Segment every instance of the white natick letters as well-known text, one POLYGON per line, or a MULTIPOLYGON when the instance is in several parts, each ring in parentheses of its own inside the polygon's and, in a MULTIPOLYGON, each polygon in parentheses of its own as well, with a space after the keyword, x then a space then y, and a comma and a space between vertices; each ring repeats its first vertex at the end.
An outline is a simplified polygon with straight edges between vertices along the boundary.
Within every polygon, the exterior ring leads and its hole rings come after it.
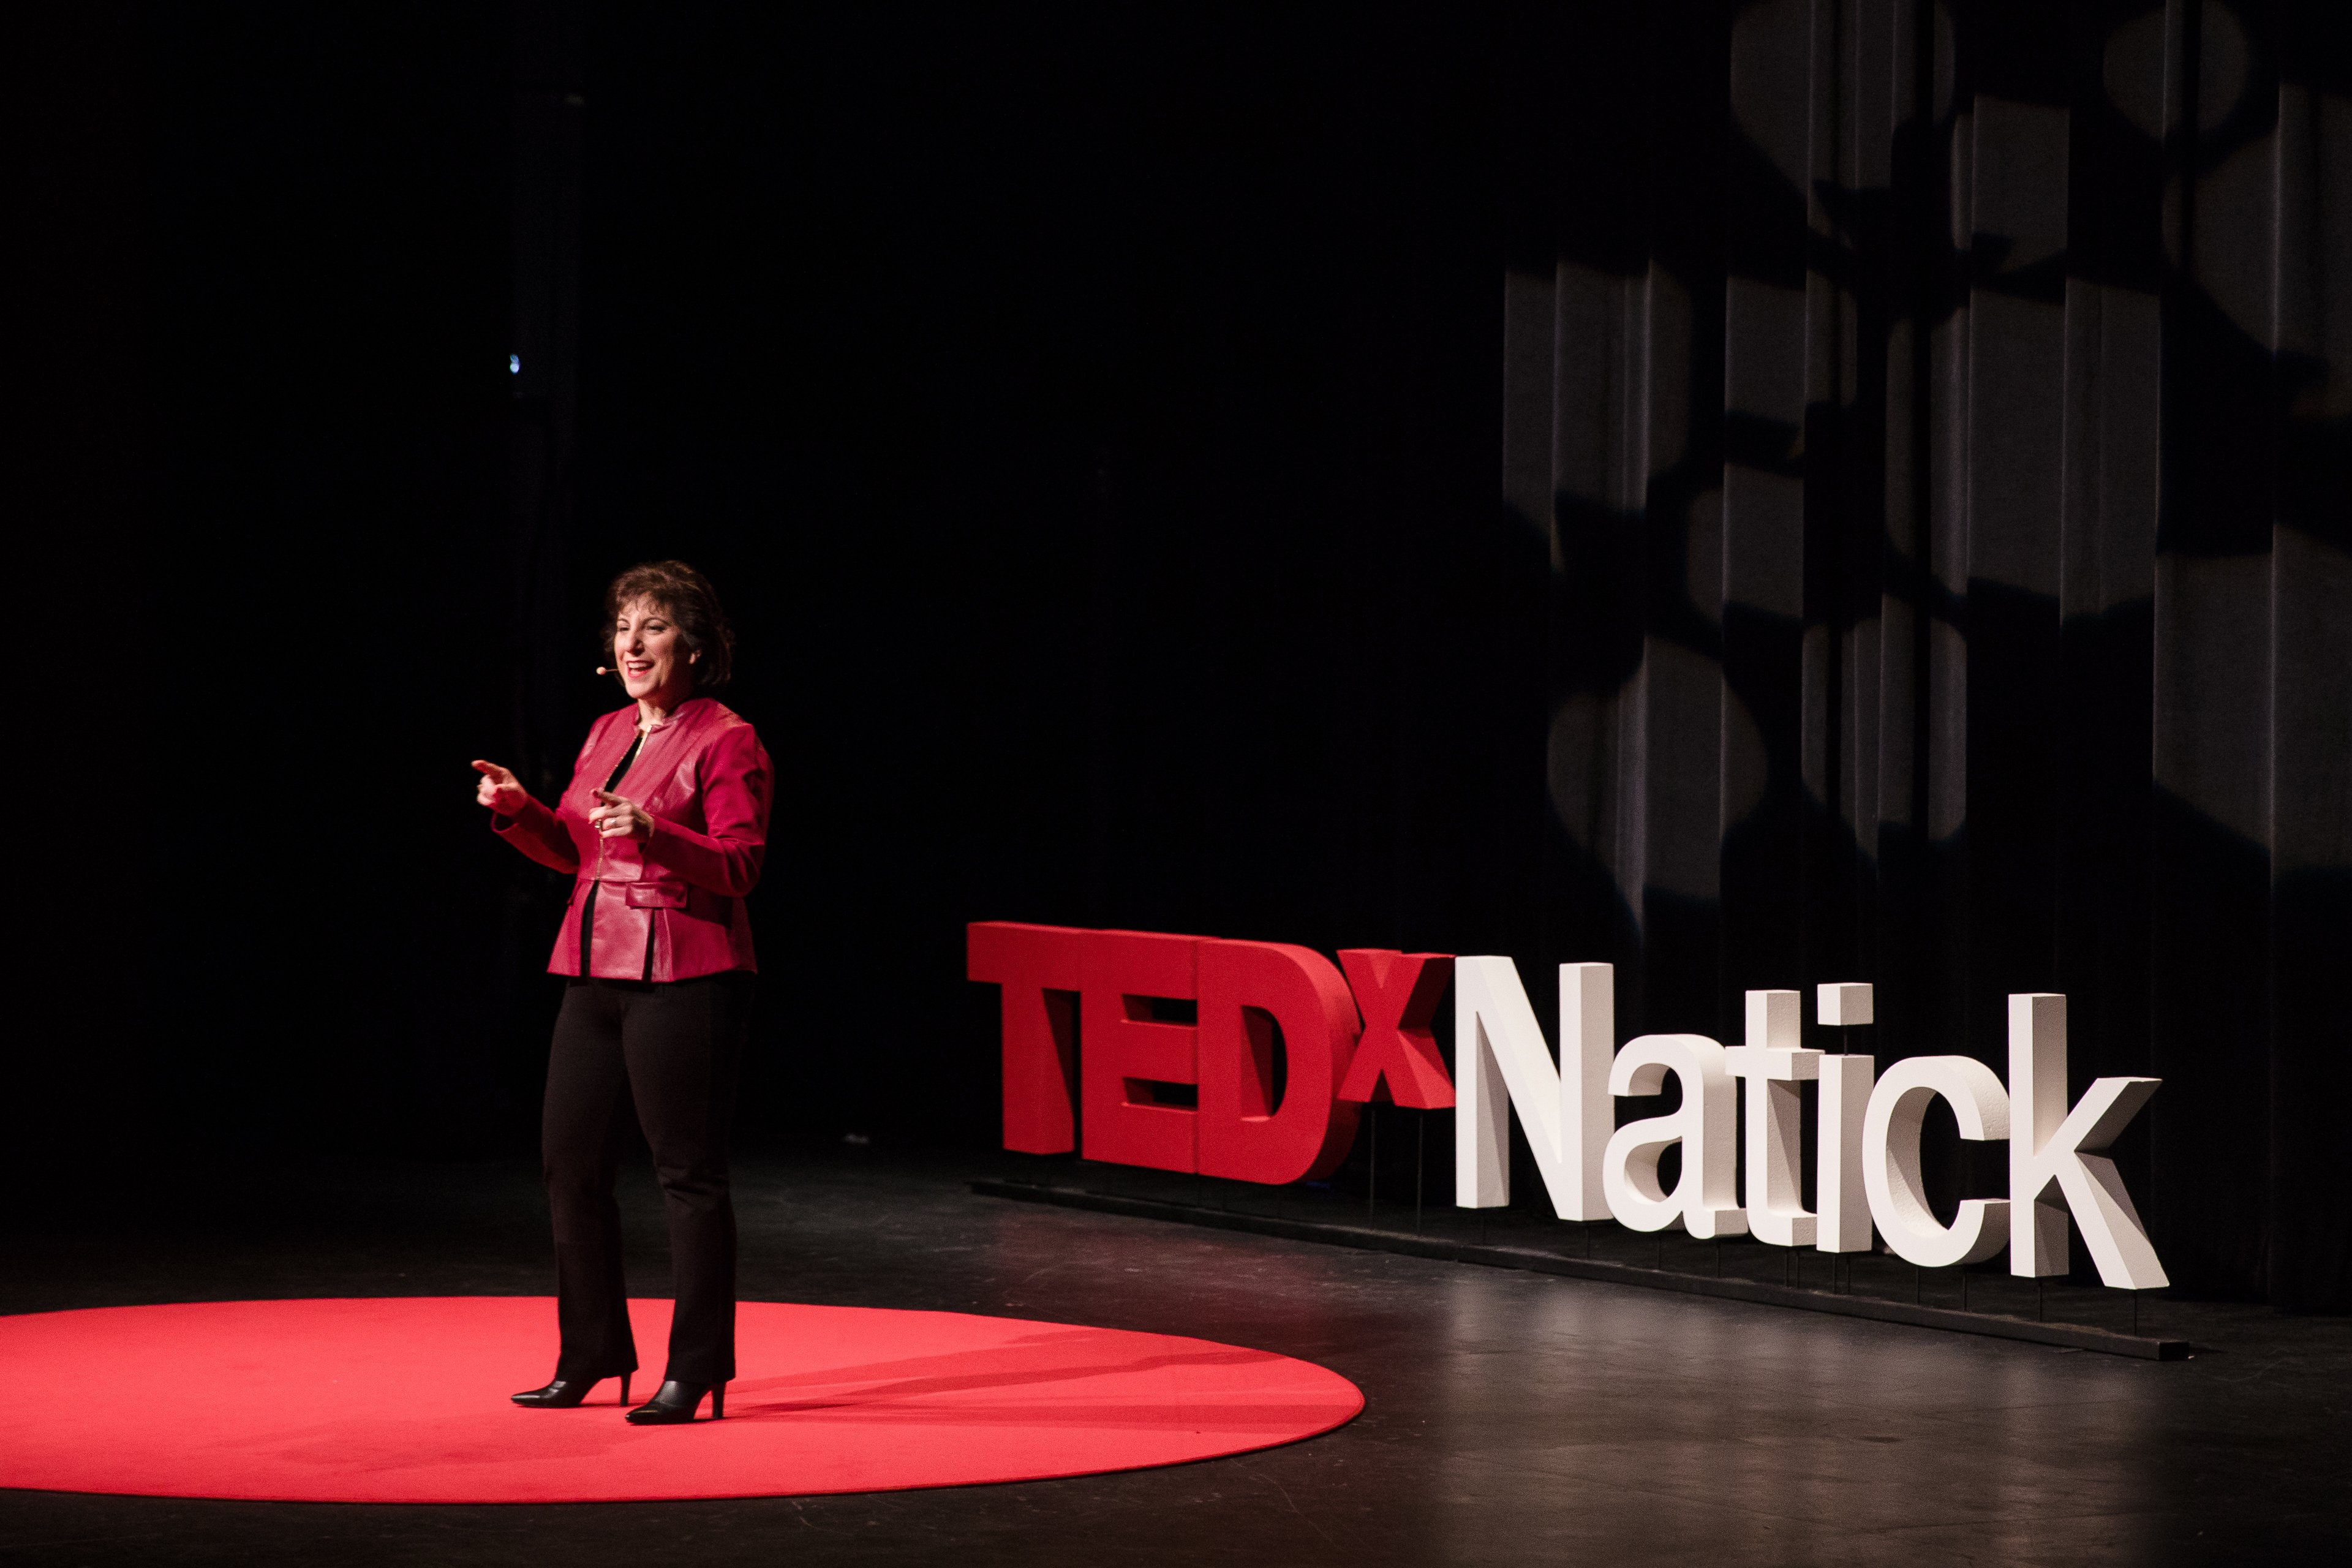
MULTIPOLYGON (((1748 992, 1745 1043, 1731 1048, 1697 1035, 1643 1035, 1613 1052, 1613 967, 1599 963, 1560 966, 1560 1053, 1557 1065, 1510 959, 1488 956, 1456 960, 1456 1203, 1463 1207, 1496 1207, 1509 1202, 1508 1127, 1515 1109, 1555 1210, 1565 1220, 1612 1219, 1642 1232, 1680 1226, 1700 1239, 1752 1233, 1764 1243, 1845 1254, 1869 1250, 1874 1229, 1896 1256, 1927 1268, 1979 1262, 2009 1247, 2012 1274, 2036 1278, 2067 1271, 2069 1213, 2108 1286, 2157 1289, 2168 1280, 2107 1149, 2159 1086, 2154 1078, 2101 1079, 2068 1108, 2064 996, 2044 993, 2011 996, 2009 1083, 1970 1057, 1901 1058, 1877 1075, 1874 1057, 1803 1048, 1798 991, 1748 992), (1920 1129, 1930 1102, 1946 1100, 1965 1139, 2010 1142, 2011 1197, 1965 1199, 1948 1226, 1934 1216, 1921 1177, 1920 1129), (1801 1206, 1802 1082, 1817 1079, 1816 1212, 1801 1206), (1672 1074, 1683 1100, 1676 1111, 1614 1127, 1614 1098, 1656 1095, 1672 1074), (1659 1181, 1660 1156, 1679 1144, 1683 1171, 1672 1192, 1659 1181), (1746 1160, 1738 1158, 1744 1098, 1746 1160)), ((1840 982, 1817 988, 1817 1022, 1831 1028, 1872 1025, 1875 1015, 1870 984, 1840 982)))
POLYGON ((1613 1100, 1609 1088, 1614 1038, 1613 966, 1607 963, 1562 963, 1559 972, 1562 1068, 1560 1078, 1561 1166, 1573 1182, 1573 1204, 1558 1205, 1563 1218, 1597 1221, 1610 1216, 1602 1182, 1602 1155, 1614 1129, 1613 1100))
POLYGON ((1561 1219, 1586 1221, 1611 1218, 1601 1179, 1601 1152, 1614 1121, 1608 1079, 1613 1037, 1613 967, 1606 963, 1562 964, 1559 992, 1563 1061, 1557 1068, 1511 959, 1470 956, 1455 961, 1457 1205, 1475 1208, 1501 1206, 1509 1203, 1508 1117, 1515 1107, 1555 1210, 1561 1219))
POLYGON ((1874 993, 1872 984, 1862 983, 1829 983, 1817 986, 1817 1021, 1823 1026, 1850 1026, 1872 1024, 1874 1014, 1874 993))
POLYGON ((1723 1051, 1729 1073, 1745 1081, 1747 1160, 1745 1169, 1748 1229, 1761 1241, 1782 1247, 1811 1246, 1816 1238, 1817 1216, 1801 1205, 1801 1080, 1818 1079, 1823 1052, 1800 1048, 1801 994, 1785 989, 1745 993, 1747 1044, 1723 1051))
MULTIPOLYGON (((1824 1053, 1818 1068, 1819 1086, 1816 1191, 1819 1209, 1816 1231, 1818 1249, 1833 1254, 1868 1253, 1874 1234, 1862 1162, 1864 1118, 1874 1077, 1874 1058, 1865 1054, 1824 1053)), ((1871 1023, 1874 1017, 1873 988, 1865 984, 1821 984, 1817 993, 1817 1022, 1825 1026, 1853 1026, 1871 1023)))
POLYGON ((1618 1221, 1638 1231, 1658 1231, 1680 1222, 1694 1237, 1711 1238, 1746 1233, 1748 1216, 1737 1201, 1736 1084, 1726 1067, 1727 1049, 1712 1039, 1694 1035, 1648 1035, 1628 1041, 1610 1070, 1609 1088, 1612 1095, 1644 1096, 1661 1092, 1669 1071, 1680 1079, 1682 1105, 1667 1116, 1637 1121, 1618 1129, 1607 1145, 1603 1164, 1604 1190, 1618 1221), (1682 1147, 1682 1172, 1673 1193, 1662 1190, 1657 1168, 1664 1152, 1678 1142, 1682 1147))
POLYGON ((2139 1077, 2097 1079, 2070 1112, 2065 1102, 2067 1077, 2065 996, 2028 993, 2010 996, 2011 1273, 2032 1277, 2063 1274, 2069 1266, 2065 1215, 2070 1208, 2105 1285, 2137 1289, 2162 1288, 2168 1282, 2113 1161, 2101 1153, 2152 1096, 2161 1080, 2139 1077))
POLYGON ((1894 1061, 1873 1089, 1864 1118, 1862 1163, 1874 1225, 1895 1255, 1922 1267, 1946 1267, 1987 1259, 2006 1245, 2007 1199, 1963 1199, 1951 1226, 1940 1225, 1928 1204, 1921 1171, 1920 1129, 1930 1100, 1941 1097, 1952 1107, 1962 1138, 1978 1142, 2007 1138, 2010 1125, 2010 1100, 1999 1078, 1980 1062, 1963 1057, 1922 1057, 1894 1061))

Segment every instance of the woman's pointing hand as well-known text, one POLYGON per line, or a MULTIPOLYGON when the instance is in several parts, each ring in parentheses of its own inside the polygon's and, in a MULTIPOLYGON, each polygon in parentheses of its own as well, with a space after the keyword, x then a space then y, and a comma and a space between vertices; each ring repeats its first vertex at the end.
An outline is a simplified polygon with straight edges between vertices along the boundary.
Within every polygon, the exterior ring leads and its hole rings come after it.
POLYGON ((482 776, 478 784, 477 798, 478 803, 501 816, 511 816, 519 814, 529 799, 528 793, 509 770, 497 763, 476 759, 471 765, 482 776))

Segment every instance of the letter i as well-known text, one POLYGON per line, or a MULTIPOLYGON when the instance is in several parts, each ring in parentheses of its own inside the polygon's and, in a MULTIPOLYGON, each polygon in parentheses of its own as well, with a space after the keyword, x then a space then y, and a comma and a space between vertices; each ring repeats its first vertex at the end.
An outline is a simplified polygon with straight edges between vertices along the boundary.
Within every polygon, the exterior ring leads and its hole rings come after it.
MULTIPOLYGON (((1864 1118, 1874 1078, 1874 1058, 1866 1054, 1827 1054, 1820 1060, 1817 1153, 1817 1249, 1832 1253, 1868 1252, 1872 1247, 1873 1228, 1862 1170, 1864 1118)), ((1822 984, 1817 990, 1817 1022, 1827 1026, 1865 1026, 1874 1022, 1874 991, 1870 984, 1822 984)))

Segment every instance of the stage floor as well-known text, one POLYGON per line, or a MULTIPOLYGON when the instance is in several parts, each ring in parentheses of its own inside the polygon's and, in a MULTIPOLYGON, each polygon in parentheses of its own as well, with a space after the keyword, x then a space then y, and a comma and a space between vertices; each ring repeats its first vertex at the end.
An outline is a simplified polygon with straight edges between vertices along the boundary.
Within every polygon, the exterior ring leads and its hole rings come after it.
MULTIPOLYGON (((1339 1431, 1287 1447, 1154 1470, 968 1489, 699 1502, 471 1506, 291 1504, 0 1490, 0 1565, 215 1563, 1609 1563, 1664 1560, 1843 1564, 2245 1563, 2326 1560, 2352 1545, 2352 1323, 2222 1307, 2177 1308, 2201 1347, 2189 1363, 2153 1363, 1608 1285, 995 1201, 965 1189, 988 1165, 866 1150, 748 1163, 740 1193, 746 1298, 994 1314, 1225 1340, 1325 1364, 1362 1387, 1366 1412, 1339 1431)), ((547 1247, 534 1168, 520 1163, 349 1170, 192 1183, 158 1200, 142 1223, 56 1216, 26 1229, 31 1194, 13 1204, 0 1311, 272 1297, 536 1295, 545 1291, 547 1247)), ((649 1173, 625 1184, 635 1291, 658 1292, 665 1263, 649 1173)), ((75 1400, 80 1389, 9 1388, 14 1401, 75 1400)), ((544 1375, 538 1364, 515 1368, 516 1388, 544 1375)))

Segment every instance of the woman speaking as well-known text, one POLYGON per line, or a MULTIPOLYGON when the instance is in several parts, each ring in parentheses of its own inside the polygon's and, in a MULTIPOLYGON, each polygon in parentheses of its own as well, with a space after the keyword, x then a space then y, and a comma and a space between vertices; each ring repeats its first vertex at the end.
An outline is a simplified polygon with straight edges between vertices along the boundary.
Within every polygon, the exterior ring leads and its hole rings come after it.
POLYGON ((551 809, 531 797, 506 767, 477 760, 478 801, 492 811, 492 828, 531 859, 576 878, 549 969, 569 977, 552 1037, 542 1119, 543 1165, 556 1245, 560 1351, 552 1381, 512 1398, 533 1407, 575 1407, 600 1380, 619 1377, 624 1405, 637 1360, 627 1311, 615 1179, 631 1102, 652 1152, 666 1205, 676 1298, 664 1382, 653 1400, 627 1413, 632 1424, 690 1423, 706 1393, 719 1419, 734 1367, 736 1237, 727 1155, 739 1063, 752 1000, 755 963, 744 900, 760 875, 772 795, 772 765, 751 724, 709 697, 729 677, 733 637, 709 583, 682 562, 637 565, 613 581, 604 599, 612 668, 634 702, 593 722, 568 787, 551 809))

